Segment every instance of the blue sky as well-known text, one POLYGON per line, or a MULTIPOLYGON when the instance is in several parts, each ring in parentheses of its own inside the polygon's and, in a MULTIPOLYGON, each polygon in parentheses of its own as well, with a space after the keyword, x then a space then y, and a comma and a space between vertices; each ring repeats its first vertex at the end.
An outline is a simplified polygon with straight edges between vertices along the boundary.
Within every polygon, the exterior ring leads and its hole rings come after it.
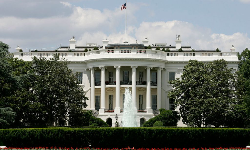
POLYGON ((131 43, 135 43, 136 40, 141 41, 147 37, 150 43, 166 43, 170 45, 175 45, 175 35, 180 33, 182 41, 182 45, 189 45, 196 49, 201 49, 210 50, 218 48, 226 52, 234 45, 237 51, 241 52, 245 48, 250 48, 250 19, 249 14, 250 0, 154 0, 127 0, 127 28, 128 35, 126 39, 124 35, 125 21, 125 10, 121 11, 120 7, 126 0, 0 0, 0 41, 7 43, 11 47, 10 51, 13 52, 18 44, 25 52, 34 49, 54 50, 61 45, 69 45, 69 40, 72 36, 76 36, 77 45, 84 45, 89 42, 93 43, 102 44, 102 39, 109 39, 111 43, 118 43, 127 40, 131 43))

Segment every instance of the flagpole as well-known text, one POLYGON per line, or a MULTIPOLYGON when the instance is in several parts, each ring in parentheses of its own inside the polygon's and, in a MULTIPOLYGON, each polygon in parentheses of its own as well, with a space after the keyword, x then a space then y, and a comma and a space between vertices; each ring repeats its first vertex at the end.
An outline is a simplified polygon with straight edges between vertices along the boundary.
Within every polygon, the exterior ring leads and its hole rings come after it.
POLYGON ((125 41, 127 41, 127 0, 126 1, 126 10, 125 23, 125 41))

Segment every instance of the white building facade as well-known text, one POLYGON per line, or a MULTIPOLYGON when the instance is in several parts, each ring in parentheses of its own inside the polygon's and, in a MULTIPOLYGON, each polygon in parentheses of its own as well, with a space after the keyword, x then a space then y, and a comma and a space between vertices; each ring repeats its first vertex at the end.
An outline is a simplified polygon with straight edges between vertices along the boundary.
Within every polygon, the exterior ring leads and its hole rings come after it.
MULTIPOLYGON (((21 47, 16 48, 17 52, 13 53, 15 58, 23 59, 25 61, 32 61, 32 56, 41 57, 52 58, 54 54, 59 54, 60 58, 66 59, 69 63, 69 68, 78 73, 78 79, 80 84, 86 93, 85 96, 89 98, 86 109, 93 110, 96 116, 106 121, 112 119, 112 126, 115 126, 116 118, 120 125, 122 125, 122 120, 124 97, 125 88, 130 88, 132 95, 132 100, 136 103, 137 111, 137 126, 141 126, 146 121, 158 114, 160 108, 168 109, 172 109, 172 105, 168 97, 168 93, 172 88, 168 81, 178 78, 181 78, 184 66, 188 63, 189 60, 196 60, 206 62, 210 62, 216 60, 223 59, 228 62, 228 67, 232 68, 236 71, 238 67, 238 60, 237 53, 233 47, 227 52, 217 52, 214 50, 194 50, 189 46, 182 46, 181 43, 180 36, 176 36, 176 46, 167 46, 166 43, 158 43, 150 45, 151 49, 146 49, 150 46, 147 38, 140 44, 131 44, 127 43, 119 44, 109 44, 109 40, 103 40, 103 46, 98 46, 94 43, 90 43, 85 46, 77 46, 74 37, 70 40, 70 46, 62 46, 55 51, 44 51, 22 52, 20 51, 21 47)), ((180 120, 177 126, 185 126, 180 120)))

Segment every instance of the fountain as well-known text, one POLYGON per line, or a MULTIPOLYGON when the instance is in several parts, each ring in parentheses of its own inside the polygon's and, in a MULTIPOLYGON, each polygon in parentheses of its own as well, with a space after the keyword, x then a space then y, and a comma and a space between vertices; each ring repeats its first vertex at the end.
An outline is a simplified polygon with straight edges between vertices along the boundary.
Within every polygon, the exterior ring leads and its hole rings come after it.
POLYGON ((125 91, 125 96, 123 112, 122 122, 122 126, 125 127, 137 127, 136 118, 136 112, 135 101, 132 100, 131 91, 129 91, 129 88, 126 88, 125 91))

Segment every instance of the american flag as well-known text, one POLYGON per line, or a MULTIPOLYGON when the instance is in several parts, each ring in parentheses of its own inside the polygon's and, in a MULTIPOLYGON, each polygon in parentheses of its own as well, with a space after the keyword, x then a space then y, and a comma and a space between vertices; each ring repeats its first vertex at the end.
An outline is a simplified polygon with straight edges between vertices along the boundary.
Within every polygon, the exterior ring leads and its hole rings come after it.
POLYGON ((126 9, 126 3, 124 3, 121 8, 121 10, 126 9))

